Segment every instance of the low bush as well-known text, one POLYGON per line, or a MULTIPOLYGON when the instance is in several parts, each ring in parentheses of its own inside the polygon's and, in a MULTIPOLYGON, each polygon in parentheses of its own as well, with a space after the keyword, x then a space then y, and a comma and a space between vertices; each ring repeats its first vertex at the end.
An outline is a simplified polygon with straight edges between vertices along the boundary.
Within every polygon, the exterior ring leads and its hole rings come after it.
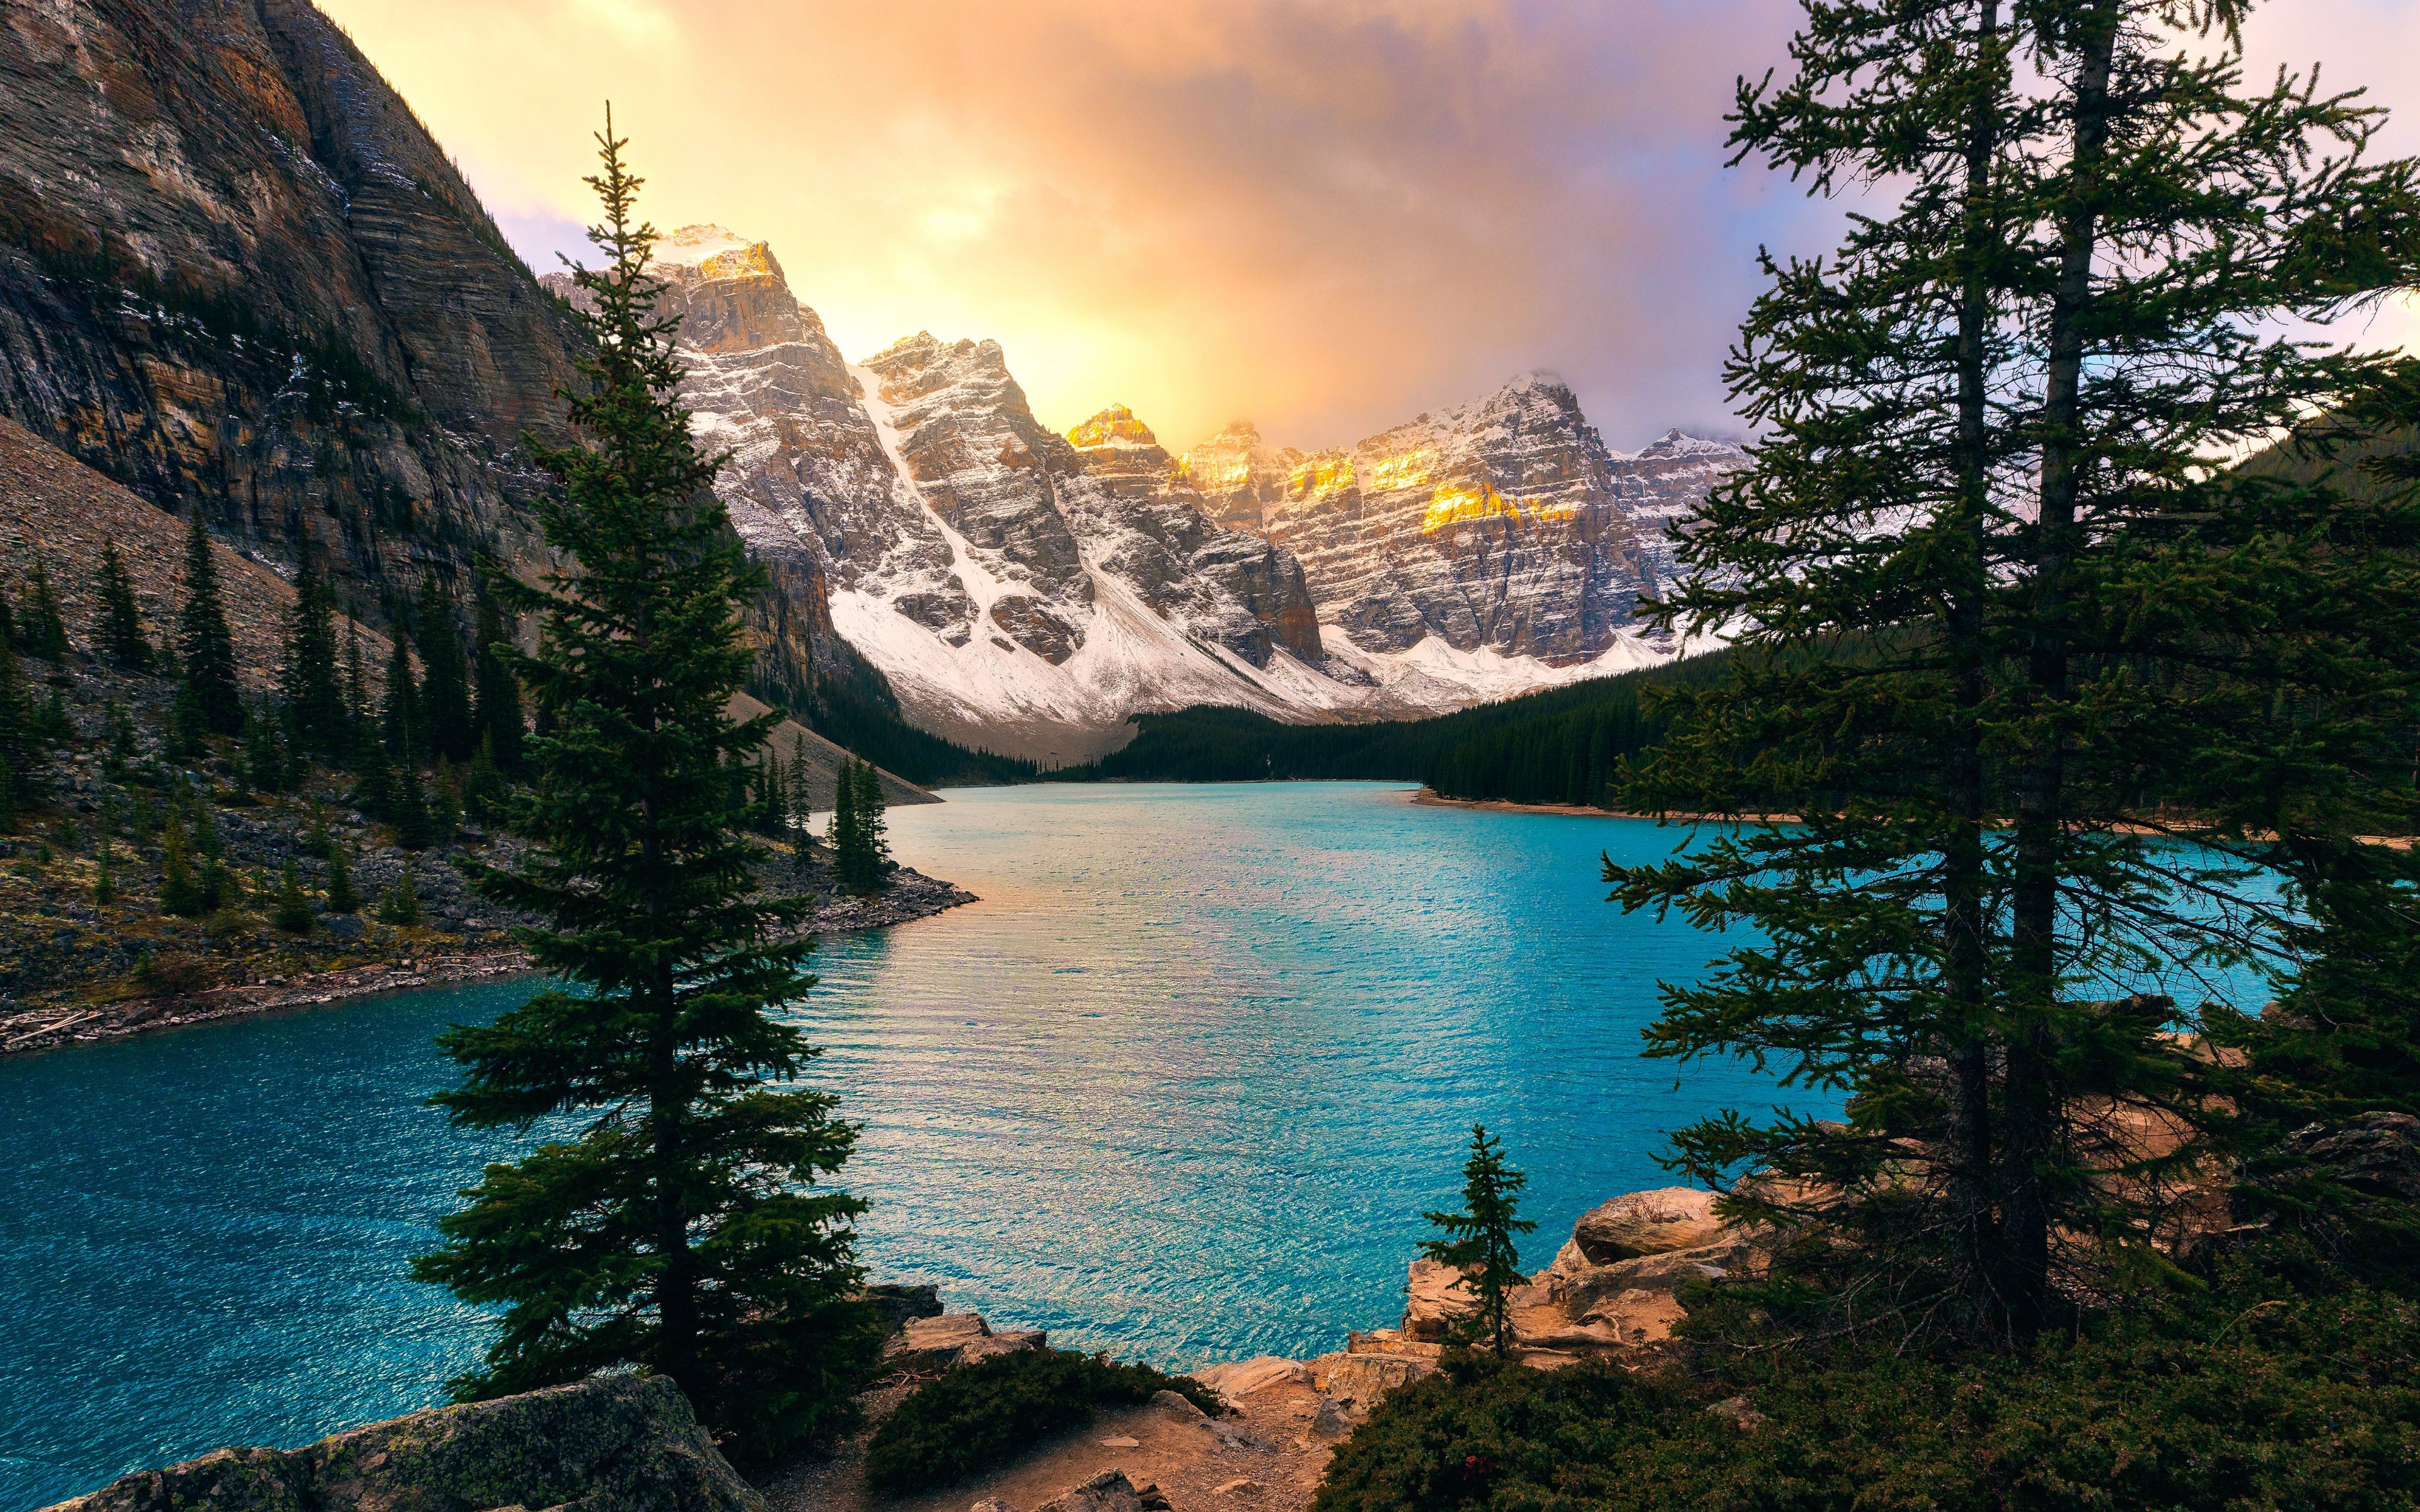
POLYGON ((923 1490, 962 1480, 1033 1448, 1043 1439, 1086 1424, 1099 1409, 1141 1405, 1161 1390, 1176 1391, 1213 1415, 1223 1409, 1215 1393, 1198 1382, 1074 1352, 1044 1350, 1000 1355, 948 1372, 911 1395, 874 1434, 864 1460, 869 1486, 886 1495, 923 1490))
POLYGON ((2335 1512, 2412 1507, 2420 1489, 2420 1317, 2409 1303, 2355 1292, 2332 1299, 2275 1301, 2183 1332, 2135 1320, 2017 1356, 1943 1360, 1766 1357, 1743 1377, 1640 1379, 1604 1365, 1542 1372, 1469 1358, 1388 1399, 1336 1454, 1313 1512, 1615 1512, 1748 1508, 1788 1512, 1895 1512, 1947 1507, 2066 1509, 2298 1509, 2335 1512), (1707 1409, 1744 1385, 1761 1420, 1747 1427, 1707 1409))

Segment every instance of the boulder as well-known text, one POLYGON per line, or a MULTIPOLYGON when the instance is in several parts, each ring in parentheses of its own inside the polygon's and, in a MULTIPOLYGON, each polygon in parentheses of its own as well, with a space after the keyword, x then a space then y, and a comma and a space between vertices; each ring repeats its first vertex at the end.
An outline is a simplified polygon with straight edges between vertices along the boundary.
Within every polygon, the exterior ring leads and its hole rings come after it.
POLYGON ((1308 1383, 1311 1378, 1311 1368, 1299 1362, 1278 1356, 1263 1356, 1245 1361, 1232 1362, 1206 1366, 1193 1372, 1191 1377, 1233 1401, 1280 1384, 1294 1382, 1308 1383))
POLYGON ((1368 1415, 1366 1409, 1330 1397, 1322 1397, 1306 1432, 1307 1439, 1319 1442, 1333 1442, 1348 1436, 1368 1415))
POLYGON ((1313 1377, 1326 1396, 1356 1405, 1366 1412, 1397 1389, 1435 1373, 1438 1366, 1427 1360, 1395 1355, 1349 1353, 1327 1358, 1313 1377))
POLYGON ((1602 1299, 1626 1291, 1640 1290, 1675 1293, 1692 1283, 1721 1279, 1738 1255, 1739 1245, 1729 1243, 1640 1257, 1602 1265, 1584 1265, 1553 1277, 1554 1291, 1569 1314, 1583 1319, 1602 1299))
POLYGON ((1207 1416, 1191 1399, 1177 1392, 1164 1389, 1155 1393, 1148 1405, 1156 1412, 1180 1422, 1199 1422, 1207 1416))
POLYGON ((1156 1486, 1148 1489, 1150 1497, 1132 1484, 1123 1470, 1111 1469, 1101 1472, 1088 1481, 1038 1506, 1034 1512, 1152 1512, 1155 1500, 1159 1509, 1168 1506, 1164 1498, 1157 1497, 1156 1486))
POLYGON ((516 1506, 563 1512, 766 1512, 763 1499, 722 1459, 678 1389, 665 1377, 614 1376, 485 1402, 438 1409, 353 1429, 293 1451, 231 1447, 168 1469, 132 1473, 49 1512, 451 1512, 516 1506))
POLYGON ((1669 1338, 1674 1326, 1687 1314, 1671 1290, 1633 1288, 1598 1298, 1579 1318, 1584 1331, 1607 1335, 1609 1343, 1632 1349, 1669 1338))
POLYGON ((980 1315, 971 1313, 944 1313, 938 1316, 909 1319, 885 1347, 885 1358, 904 1367, 918 1369, 947 1369, 1001 1354, 1042 1349, 1047 1338, 1043 1331, 1018 1331, 996 1335, 980 1315))
POLYGON ((930 1284, 875 1283, 867 1285, 859 1291, 859 1298, 888 1320, 893 1329, 902 1329, 911 1320, 941 1317, 943 1310, 937 1287, 930 1284))
POLYGON ((1446 1339, 1454 1325, 1476 1314, 1477 1297, 1463 1286, 1463 1273, 1457 1268, 1424 1258, 1412 1261, 1409 1268, 1406 1307, 1401 1322, 1401 1332, 1410 1339, 1431 1341, 1446 1339))
POLYGON ((2294 1133, 2284 1141, 2284 1151, 2314 1165, 2339 1183, 2353 1190, 2407 1202, 2420 1202, 2420 1119, 2406 1114, 2373 1112, 2335 1128, 2315 1123, 2294 1133))
POLYGON ((1582 1215, 1575 1224, 1571 1243, 1588 1262, 1600 1265, 1621 1259, 1695 1249, 1717 1242, 1725 1236, 1726 1226, 1714 1211, 1715 1194, 1692 1188, 1666 1188, 1623 1195, 1582 1215))

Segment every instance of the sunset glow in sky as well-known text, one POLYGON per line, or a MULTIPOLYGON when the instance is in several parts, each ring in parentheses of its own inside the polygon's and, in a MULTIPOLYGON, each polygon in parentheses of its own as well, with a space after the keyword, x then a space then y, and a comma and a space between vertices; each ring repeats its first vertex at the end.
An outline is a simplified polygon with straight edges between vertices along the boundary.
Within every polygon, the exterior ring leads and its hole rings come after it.
MULTIPOLYGON (((1112 401, 1125 402, 1174 449, 1246 415, 1280 444, 1333 444, 1481 393, 1528 367, 1560 372, 1615 447, 1634 447, 1670 424, 1735 435, 1720 386, 1720 359, 1755 285, 1756 245, 1815 252, 1832 240, 1840 211, 1757 169, 1721 167, 1732 78, 1778 63, 1797 9, 1791 0, 908 0, 886 5, 671 0, 320 0, 428 122, 535 267, 583 248, 593 131, 608 96, 647 185, 643 208, 662 228, 708 220, 770 241, 797 295, 818 310, 851 360, 916 331, 999 339, 1045 422, 1063 428, 1112 401)), ((2256 20, 2258 64, 2323 62, 2327 80, 2405 112, 2390 147, 2420 151, 2420 0, 2273 0, 2256 20)), ((2399 339, 2420 324, 2397 310, 2370 323, 2370 340, 2399 339)))

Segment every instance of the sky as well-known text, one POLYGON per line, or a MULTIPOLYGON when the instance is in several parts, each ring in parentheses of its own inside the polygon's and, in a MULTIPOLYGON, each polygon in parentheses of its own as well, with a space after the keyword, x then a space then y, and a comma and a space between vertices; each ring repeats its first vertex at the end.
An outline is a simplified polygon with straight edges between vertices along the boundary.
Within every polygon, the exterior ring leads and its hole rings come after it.
MULTIPOLYGON (((1480 394, 1531 368, 1561 374, 1611 446, 1633 449, 1670 426, 1738 436, 1721 383, 1722 358, 1757 285, 1756 248, 1815 253, 1836 239, 1845 209, 1758 167, 1725 168, 1724 122, 1734 79, 1784 62, 1794 0, 319 0, 430 125, 533 267, 583 252, 596 129, 607 99, 646 185, 641 208, 662 229, 706 221, 770 243, 791 284, 854 361, 912 332, 997 339, 1044 422, 1063 430, 1112 401, 1127 404, 1175 450, 1243 417, 1277 444, 1332 446, 1480 394)), ((2420 152, 2420 0, 2271 0, 2246 39, 2257 68, 2321 62, 2325 82, 2407 111, 2387 146, 2420 152)), ((2366 323, 2365 342, 2420 340, 2420 316, 2398 307, 2366 323)))

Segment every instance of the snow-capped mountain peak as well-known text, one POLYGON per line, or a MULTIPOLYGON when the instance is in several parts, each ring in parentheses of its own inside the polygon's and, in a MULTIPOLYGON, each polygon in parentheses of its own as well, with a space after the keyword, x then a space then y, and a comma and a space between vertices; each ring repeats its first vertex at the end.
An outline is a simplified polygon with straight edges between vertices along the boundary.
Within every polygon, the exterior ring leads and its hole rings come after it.
POLYGON ((1561 380, 1539 372, 1348 447, 1312 453, 1271 446, 1245 421, 1172 457, 1142 418, 1114 403, 1061 436, 1038 422, 998 342, 914 333, 851 365, 788 285, 771 248, 717 225, 693 225, 659 241, 654 267, 681 322, 684 392, 700 436, 735 458, 717 484, 743 536, 783 582, 826 596, 833 627, 888 678, 915 723, 975 745, 1065 761, 1117 745, 1132 713, 1207 702, 1240 705, 1295 720, 1424 714, 1655 660, 1669 651, 1633 626, 1637 598, 1669 570, 1667 525, 1738 450, 1673 434, 1631 455, 1607 450, 1561 380))

